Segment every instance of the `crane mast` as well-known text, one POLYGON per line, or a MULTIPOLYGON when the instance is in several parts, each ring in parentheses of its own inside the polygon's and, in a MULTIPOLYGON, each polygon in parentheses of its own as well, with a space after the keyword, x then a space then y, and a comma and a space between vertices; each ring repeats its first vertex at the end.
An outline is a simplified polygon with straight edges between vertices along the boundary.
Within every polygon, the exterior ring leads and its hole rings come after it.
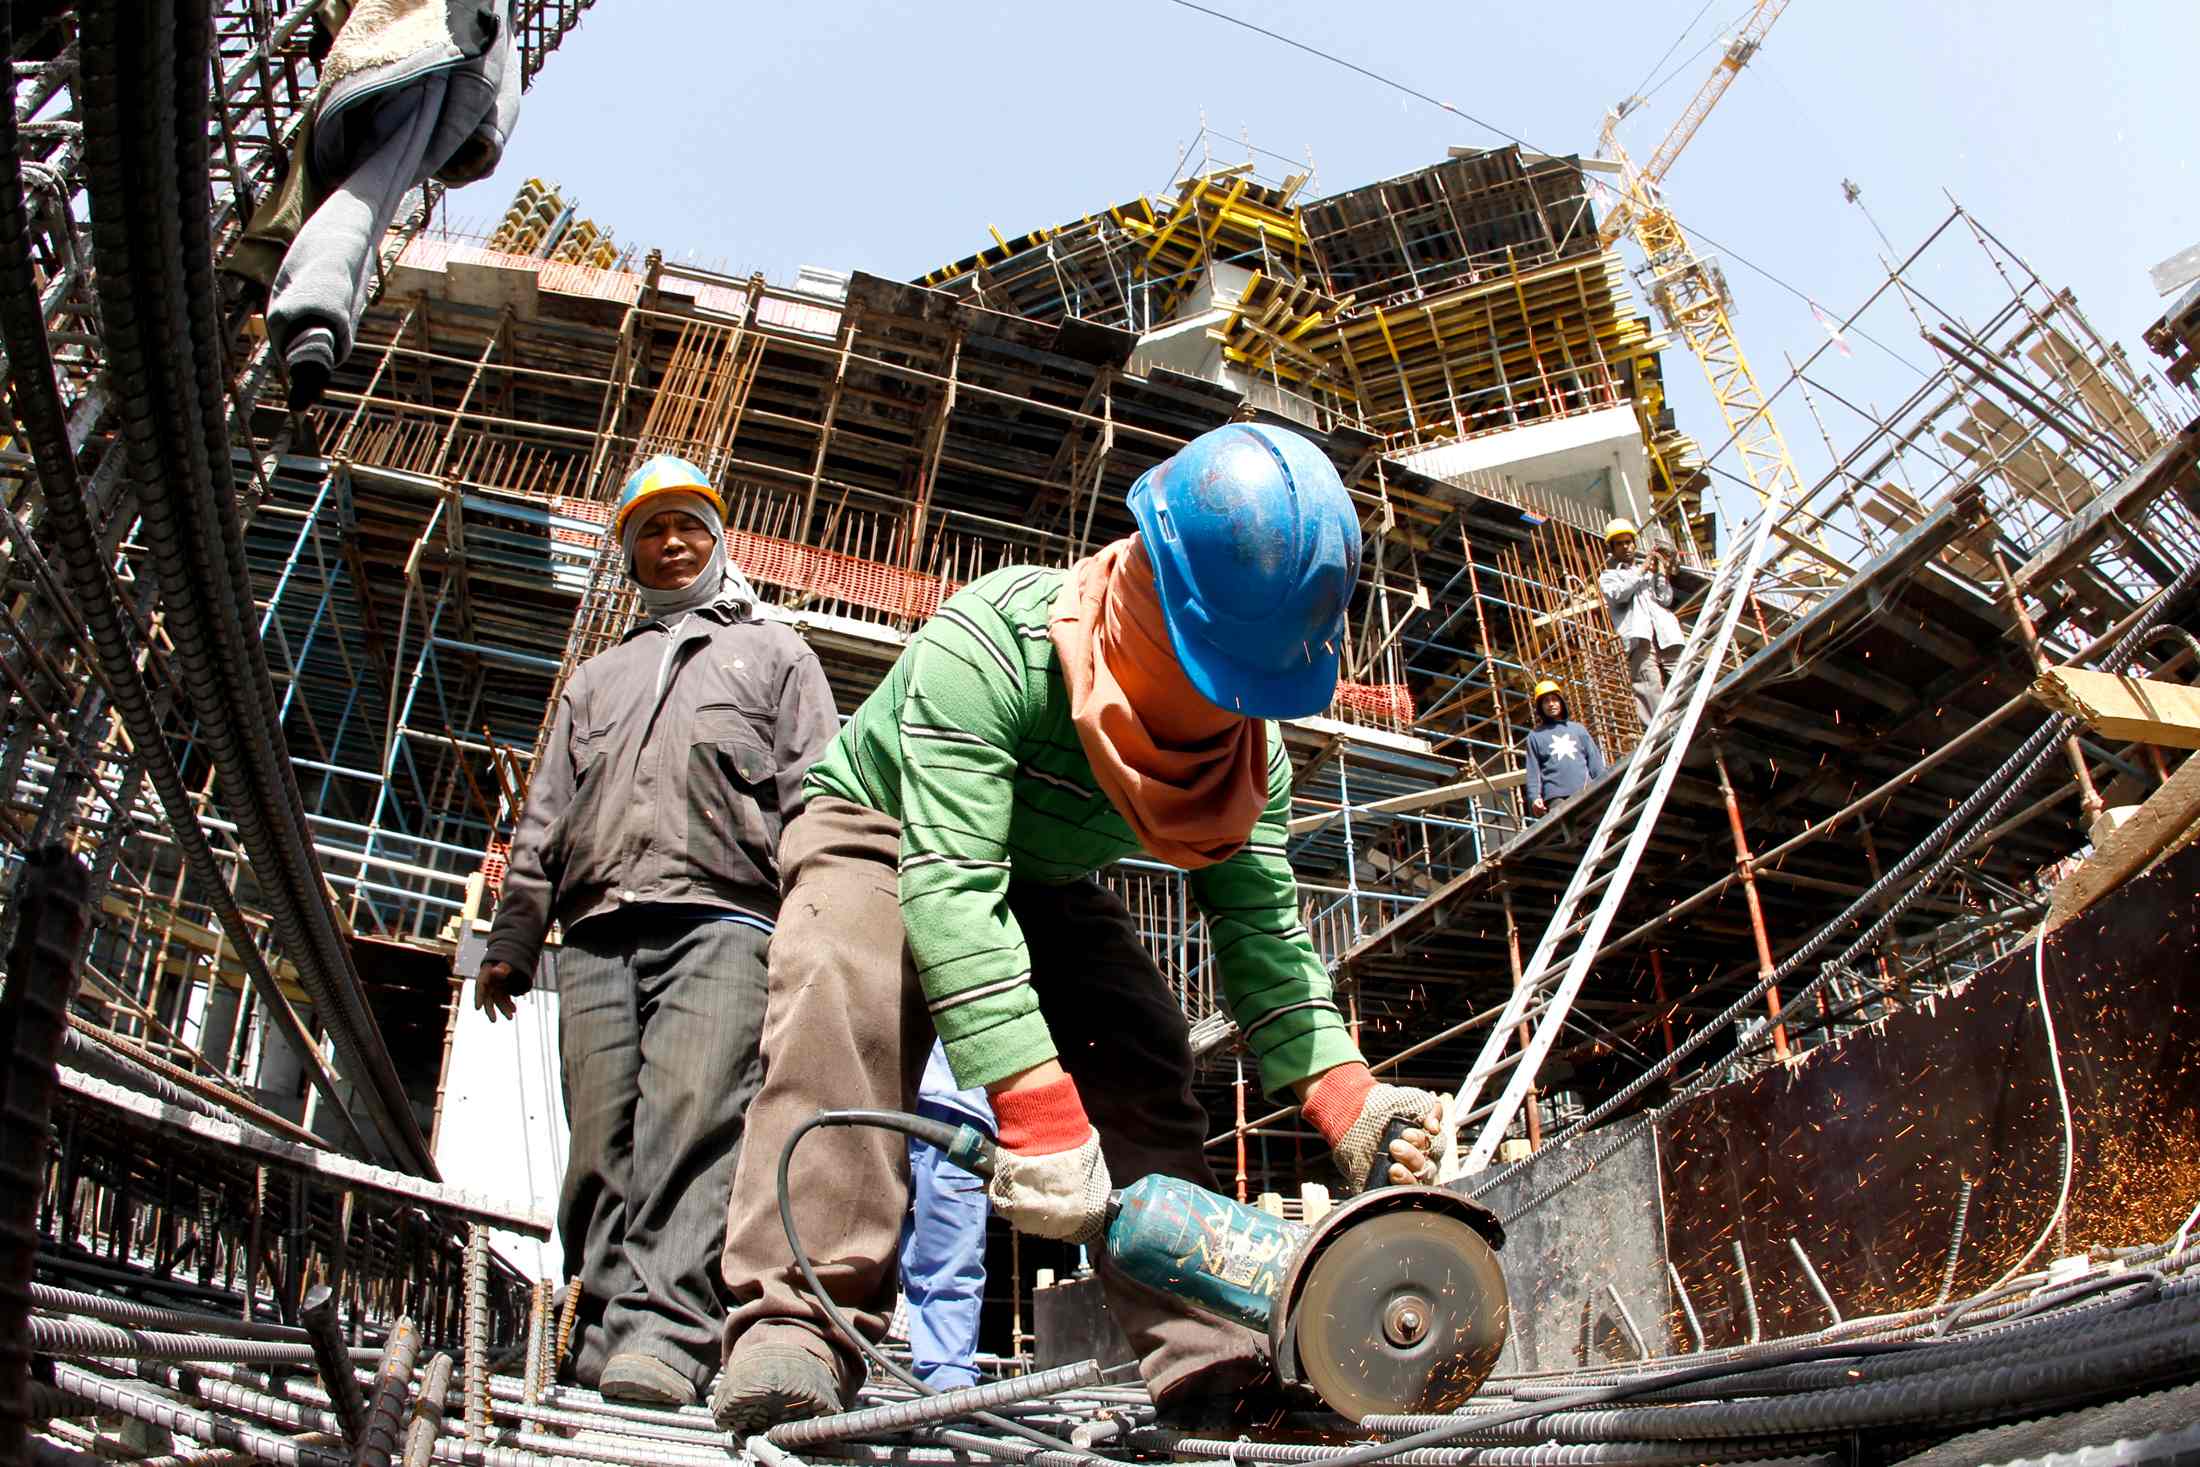
MULTIPOLYGON (((1600 226, 1600 241, 1609 248, 1622 233, 1631 233, 1646 259, 1638 278, 1666 327, 1680 336, 1702 366, 1737 453, 1741 470, 1763 504, 1776 497, 1790 503, 1801 493, 1798 473, 1731 322, 1731 291, 1716 259, 1700 253, 1662 201, 1661 180, 1757 49, 1790 0, 1760 0, 1694 98, 1645 163, 1637 166, 1616 138, 1618 125, 1640 102, 1632 97, 1605 115, 1599 153, 1620 165, 1620 197, 1600 226)), ((1799 550, 1812 548, 1784 535, 1799 550)))

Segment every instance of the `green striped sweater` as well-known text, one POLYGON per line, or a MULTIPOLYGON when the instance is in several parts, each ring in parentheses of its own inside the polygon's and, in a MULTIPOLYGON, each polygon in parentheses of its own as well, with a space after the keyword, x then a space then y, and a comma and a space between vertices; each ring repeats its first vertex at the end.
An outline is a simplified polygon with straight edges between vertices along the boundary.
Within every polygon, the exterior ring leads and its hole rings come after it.
MULTIPOLYGON (((863 703, 806 777, 809 794, 838 796, 901 821, 899 889, 907 936, 938 1032, 960 1084, 985 1085, 1050 1059, 1057 1053, 1031 986, 1027 946, 1004 897, 1011 879, 1057 883, 1084 878, 1141 848, 1099 786, 1075 730, 1048 623, 1065 571, 1009 566, 976 580, 951 597, 914 636, 885 681, 863 703)), ((1270 799, 1244 848, 1223 862, 1189 873, 1190 890, 1206 917, 1228 1008, 1257 1058, 1263 1089, 1275 1095, 1296 1081, 1360 1057, 1332 998, 1332 986, 1300 919, 1295 881, 1283 854, 1291 772, 1278 729, 1267 732, 1270 799)))

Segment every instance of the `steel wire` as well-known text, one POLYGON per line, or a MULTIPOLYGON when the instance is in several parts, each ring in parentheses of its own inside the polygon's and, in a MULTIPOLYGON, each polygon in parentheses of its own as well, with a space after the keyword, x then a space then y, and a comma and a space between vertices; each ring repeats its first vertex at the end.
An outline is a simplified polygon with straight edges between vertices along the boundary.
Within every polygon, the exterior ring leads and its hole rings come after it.
POLYGON ((76 985, 75 953, 84 931, 88 883, 81 866, 58 847, 46 846, 24 862, 18 889, 17 926, 8 950, 8 980, 0 999, 0 1138, 0 1459, 21 1458, 26 1440, 31 1292, 38 1247, 37 1208, 44 1189, 55 1059, 76 985))
POLYGON ((351 1458, 342 1452, 325 1450, 245 1425, 230 1418, 165 1400, 154 1394, 64 1363, 56 1363, 53 1369, 54 1384, 60 1390, 79 1399, 190 1438, 246 1452, 273 1467, 351 1467, 351 1458))
MULTIPOLYGON (((143 773, 160 803, 199 900, 209 907, 232 938, 253 990, 338 1116, 363 1141, 323 1069, 310 1062, 313 1045, 273 977, 216 862, 137 661, 133 619, 121 608, 102 542, 87 505, 60 396, 30 252, 29 229, 13 111, 0 122, 0 338, 12 370, 14 412, 31 449, 45 510, 41 524, 58 546, 74 593, 75 615, 92 641, 97 669, 143 773)), ((0 39, 13 39, 8 20, 0 18, 0 39)))
POLYGON ((278 936, 376 1124, 407 1170, 434 1172, 331 915, 286 752, 273 742, 279 723, 264 656, 241 608, 251 604, 234 493, 227 493, 229 440, 218 409, 224 386, 220 336, 212 320, 207 123, 213 27, 207 0, 148 8, 113 0, 87 2, 81 12, 85 171, 107 372, 122 426, 116 445, 139 492, 140 527, 162 595, 163 623, 203 747, 212 757, 278 936))
MULTIPOLYGON (((776 1202, 790 1252, 814 1301, 838 1333, 897 1380, 925 1395, 939 1394, 891 1358, 852 1325, 820 1280, 802 1245, 794 1215, 790 1165, 798 1144, 820 1126, 880 1126, 900 1130, 895 1113, 850 1110, 820 1112, 797 1125, 781 1148, 776 1171, 776 1202)), ((1051 1460, 1043 1467, 1089 1467, 1112 1460, 1105 1456, 1071 1447, 1067 1442, 1005 1417, 981 1411, 975 1418, 986 1427, 1007 1433, 1051 1460)))
MULTIPOLYGON (((1549 1444, 1525 1446, 1421 1448, 1383 1459, 1402 1467, 1662 1467, 1696 1463, 1747 1464, 1751 1467, 1827 1467, 1842 1459, 1823 1455, 1802 1456, 1776 1455, 1778 1444, 1741 1442, 1710 1448, 1700 1445, 1643 1442, 1549 1444)), ((1259 1444, 1259 1460, 1302 1467, 1331 1462, 1348 1449, 1318 1444, 1259 1444)), ((1167 1442, 1167 1449, 1187 1456, 1234 1461, 1251 1454, 1245 1442, 1176 1437, 1167 1442)))
MULTIPOLYGON (((2191 1374, 2200 1364, 2194 1327, 2200 1323, 2200 1298, 2095 1345, 2074 1350, 2052 1337, 2003 1353, 2004 1358, 1980 1363, 1958 1363, 1894 1379, 1871 1379, 1860 1364, 1856 1381, 1834 1388, 1792 1395, 1665 1405, 1607 1406, 1615 1387, 1487 1414, 1448 1417, 1379 1416, 1362 1423, 1372 1431, 1413 1430, 1412 1441, 1444 1439, 1461 1442, 1640 1439, 1692 1442, 1733 1437, 1839 1438, 1860 1429, 1927 1422, 1956 1424, 1997 1415, 2015 1406, 2028 1411, 2098 1392, 2191 1374)), ((1675 1371, 1665 1383, 1682 1384, 1726 1373, 1716 1368, 1675 1371)), ((1806 1351, 1814 1359, 1830 1359, 1855 1345, 1806 1351)), ((1893 1348, 1928 1353, 1937 1347, 1916 1345, 1893 1348)), ((1643 1389, 1626 1388, 1629 1398, 1647 1393, 1643 1389)))
MULTIPOLYGON (((2121 1316, 2121 1307, 2150 1302, 2150 1296, 2135 1295, 2100 1309, 2082 1309, 2040 1317, 1988 1331, 1932 1340, 1929 1346, 1864 1361, 1770 1365, 1760 1369, 1739 1361, 1733 1373, 1716 1379, 1641 1393, 1635 1399, 1646 1402, 1722 1400, 1736 1395, 1796 1394, 1842 1387, 1862 1379, 1880 1381, 1953 1369, 1975 1369, 2050 1340, 2063 1349, 2122 1335, 2131 1327, 2121 1316)), ((1519 1401, 1548 1401, 1568 1394, 1565 1385, 1523 1387, 1515 1395, 1519 1401)), ((1388 1419, 1396 1429, 1403 1429, 1402 1418, 1388 1419)), ((1425 1426, 1440 1418, 1413 1418, 1425 1426)), ((1582 1385, 1605 1383, 1584 1378, 1582 1385)))
POLYGON ((1045 1371, 878 1406, 774 1426, 766 1435, 776 1446, 793 1447, 902 1430, 1100 1384, 1101 1370, 1097 1360, 1087 1360, 1045 1371))
MULTIPOLYGON (((511 1433, 523 1445, 541 1445, 544 1451, 517 1449, 509 1445, 479 1445, 448 1434, 431 1439, 430 1459, 460 1467, 661 1467, 726 1462, 724 1451, 692 1457, 647 1454, 616 1448, 601 1456, 593 1453, 596 1443, 576 1443, 566 1438, 511 1433)), ((210 1375, 199 1369, 139 1364, 138 1375, 230 1411, 276 1425, 324 1430, 334 1436, 338 1425, 335 1415, 324 1407, 288 1400, 210 1375)), ((347 1454, 339 1460, 353 1463, 347 1454)))
MULTIPOLYGON (((91 1321, 57 1319, 40 1316, 28 1321, 28 1335, 33 1350, 56 1355, 308 1365, 315 1362, 314 1346, 306 1343, 137 1330, 91 1321)), ((375 1361, 380 1352, 372 1348, 354 1347, 347 1352, 353 1360, 375 1361)))

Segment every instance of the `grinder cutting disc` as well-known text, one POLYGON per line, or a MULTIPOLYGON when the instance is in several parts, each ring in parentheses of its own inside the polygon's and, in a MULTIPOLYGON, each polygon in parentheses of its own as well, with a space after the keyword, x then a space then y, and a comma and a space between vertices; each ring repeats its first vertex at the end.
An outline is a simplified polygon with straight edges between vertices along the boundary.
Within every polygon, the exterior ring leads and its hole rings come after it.
POLYGON ((1494 1254, 1479 1234, 1456 1217, 1429 1210, 1400 1210, 1356 1220, 1321 1248, 1294 1303, 1292 1323, 1301 1375, 1336 1412, 1358 1422, 1369 1415, 1447 1411, 1466 1401, 1494 1367, 1510 1326, 1507 1289, 1494 1254))

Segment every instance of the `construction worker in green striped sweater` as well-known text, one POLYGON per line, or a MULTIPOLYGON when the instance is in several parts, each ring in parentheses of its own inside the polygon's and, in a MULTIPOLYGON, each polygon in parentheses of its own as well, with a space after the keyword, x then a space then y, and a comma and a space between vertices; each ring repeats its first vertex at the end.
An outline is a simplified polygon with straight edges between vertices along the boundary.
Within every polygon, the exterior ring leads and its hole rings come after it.
MULTIPOLYGON (((1135 483, 1128 502, 1140 530, 1066 569, 1009 567, 981 577, 946 601, 808 774, 806 811, 783 835, 781 919, 771 944, 764 1068, 732 1194, 723 1264, 732 1307, 712 1410, 721 1428, 748 1433, 848 1404, 861 1367, 805 1292, 777 1210, 776 1168, 786 1137, 821 1108, 909 1108, 936 1030, 959 1084, 987 1089, 1003 1158, 988 1191, 996 1210, 1029 1234, 1082 1243, 1100 1233, 1110 1185, 1159 1171, 1213 1187, 1185 1019, 1119 900, 1088 877, 1139 853, 1188 870, 1231 1012, 1269 1095, 1294 1095, 1350 1182, 1367 1176, 1389 1120, 1412 1124, 1391 1149, 1393 1182, 1432 1178, 1444 1129, 1438 1095, 1375 1082, 1348 1030, 1304 925, 1285 849, 1291 770, 1274 718, 1314 715, 1330 704, 1361 545, 1356 513, 1331 463, 1304 437, 1266 426, 1232 425, 1199 437, 1135 483)), ((827 1290, 870 1338, 884 1331, 907 1184, 902 1138, 889 1132, 833 1131, 796 1151, 789 1189, 798 1231, 827 1290)), ((1119 1276, 1101 1259, 1101 1280, 1167 1420, 1271 1407, 1264 1343, 1250 1331, 1204 1318, 1119 1276)))

